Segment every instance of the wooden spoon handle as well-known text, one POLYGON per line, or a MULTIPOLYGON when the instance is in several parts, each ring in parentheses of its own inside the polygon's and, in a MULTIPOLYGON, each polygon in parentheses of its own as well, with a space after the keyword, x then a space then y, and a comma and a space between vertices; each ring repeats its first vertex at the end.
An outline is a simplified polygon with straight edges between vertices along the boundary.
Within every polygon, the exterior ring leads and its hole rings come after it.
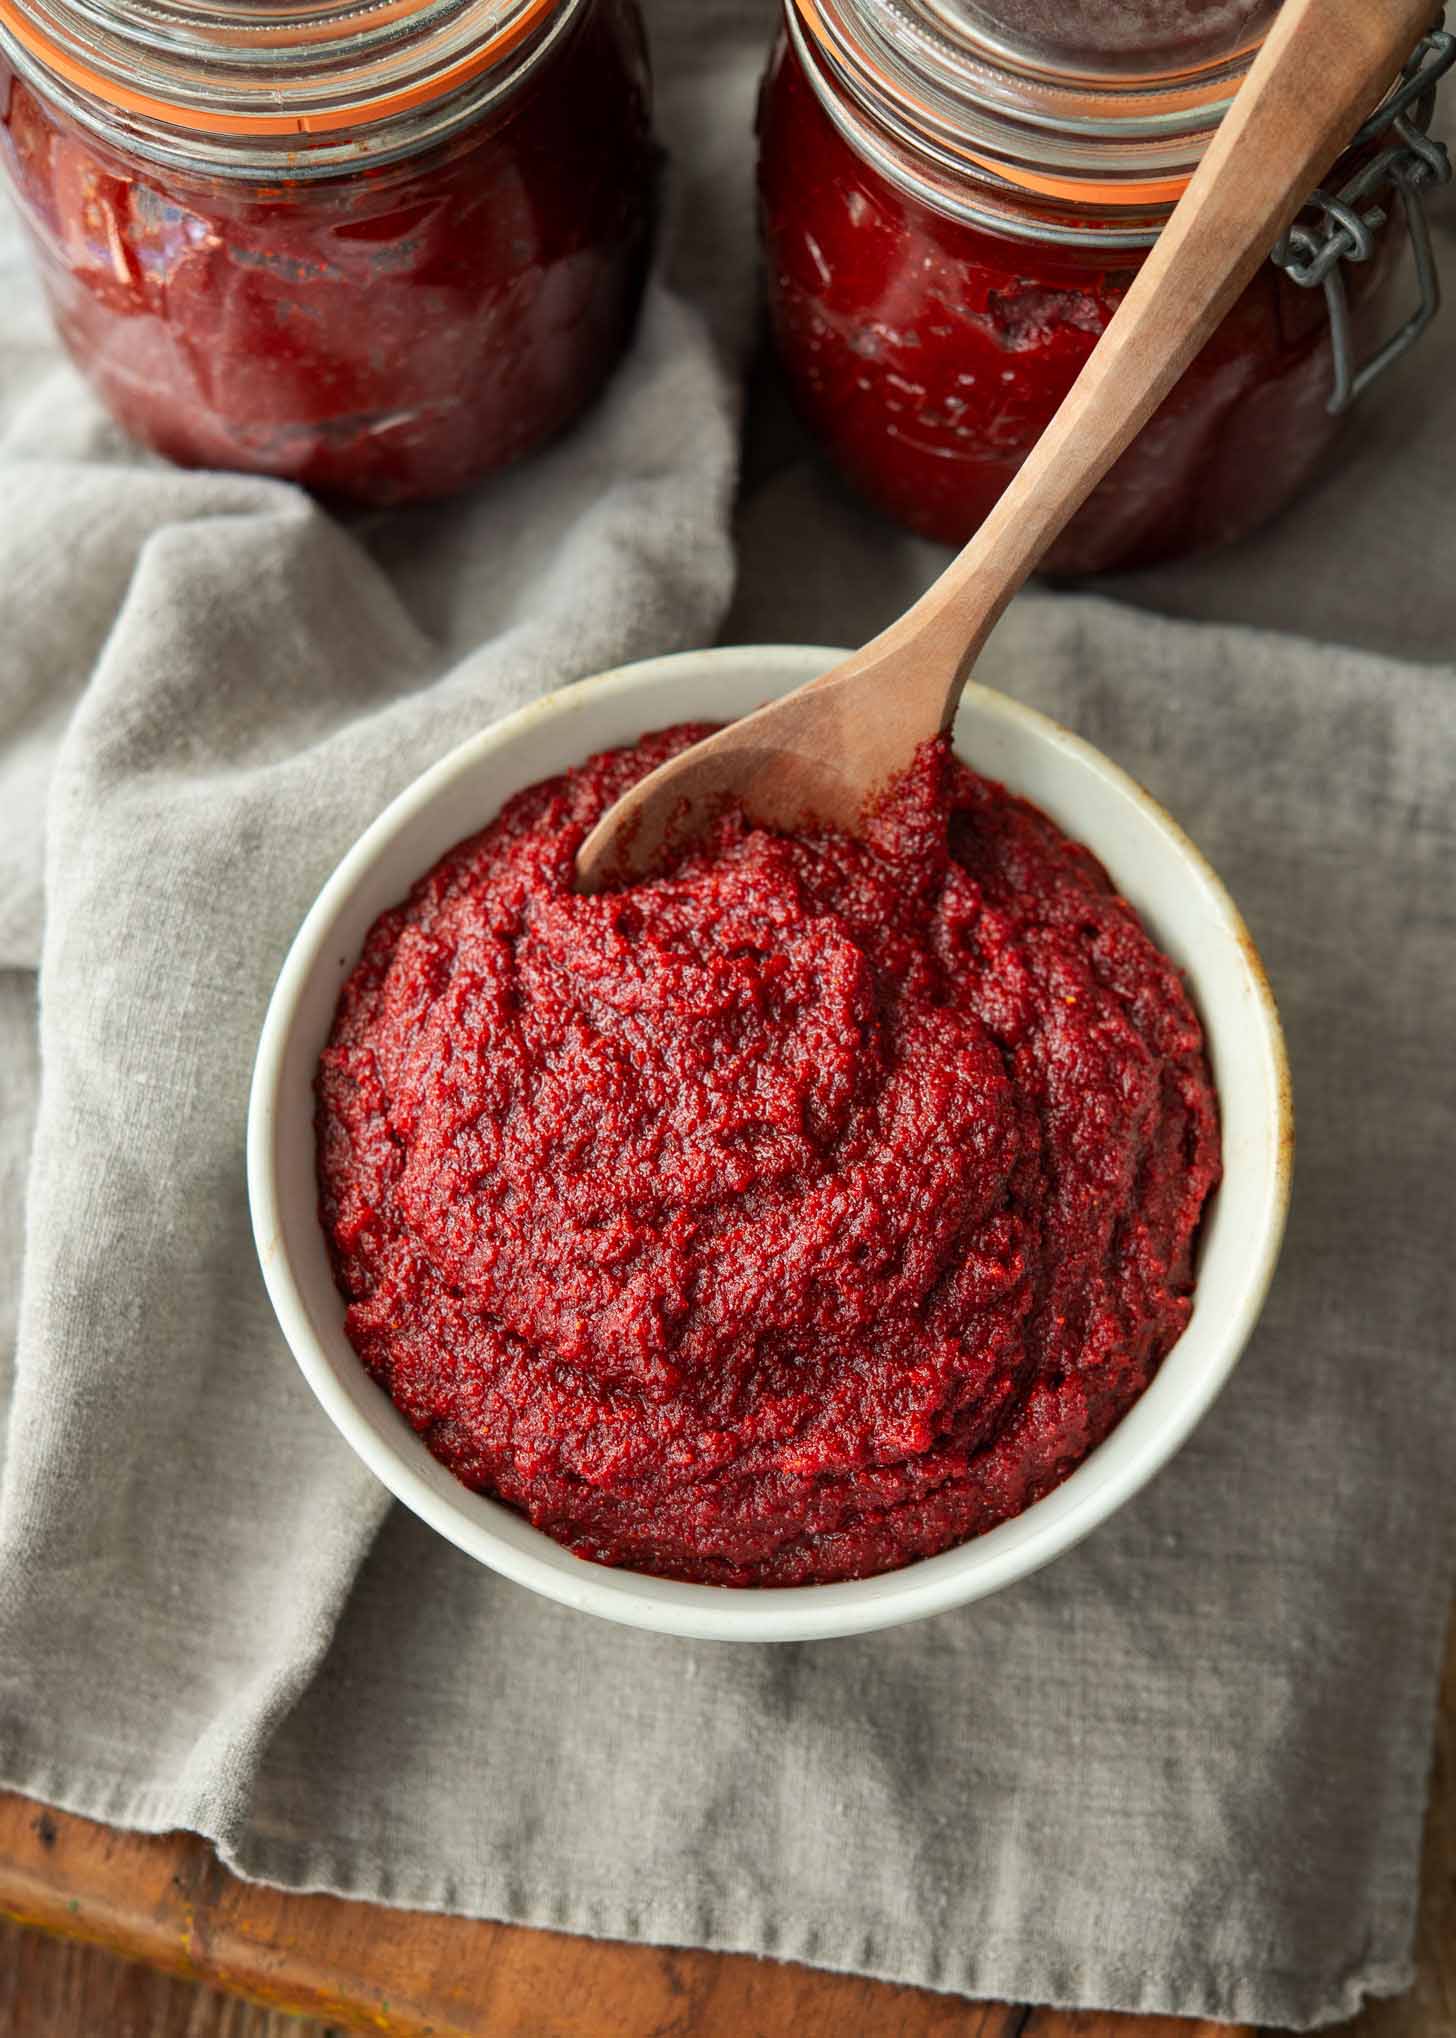
POLYGON ((877 663, 884 650, 903 650, 911 640, 951 687, 944 715, 948 723, 964 680, 998 616, 1085 499, 1174 387, 1363 119, 1368 116, 1435 15, 1432 0, 1285 0, 1273 27, 1186 192, 1059 410, 976 535, 921 600, 853 662, 877 663))

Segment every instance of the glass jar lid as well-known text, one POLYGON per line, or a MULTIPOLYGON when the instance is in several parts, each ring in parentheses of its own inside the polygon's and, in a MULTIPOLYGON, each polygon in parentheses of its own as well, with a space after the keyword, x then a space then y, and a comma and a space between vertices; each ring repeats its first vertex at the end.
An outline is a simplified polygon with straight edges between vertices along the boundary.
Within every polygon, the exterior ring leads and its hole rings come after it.
POLYGON ((1073 0, 787 0, 790 26, 837 98, 867 117, 879 135, 943 177, 970 175, 1056 203, 1142 213, 1176 203, 1248 69, 1276 0, 1073 0), (1201 61, 1186 61, 1195 46, 1214 52, 1201 61), (1185 61, 1169 64, 1173 46, 1185 61))
MULTIPOLYGON (((1185 189, 1256 54, 1279 0, 784 0, 789 39, 819 104, 853 149, 902 191, 953 218, 1011 237, 1113 248, 1149 247, 1185 189)), ((1413 90, 1407 65, 1378 104, 1399 109, 1413 90)), ((1427 37, 1411 60, 1418 69, 1428 43, 1450 39, 1427 37)))
POLYGON ((264 164, 304 177, 338 169, 341 160, 404 153, 478 115, 484 103, 512 86, 564 28, 580 0, 355 0, 0 0, 0 45, 30 83, 95 131, 125 131, 129 144, 158 160, 185 156, 215 169, 254 172, 264 164))
POLYGON ((932 21, 945 37, 999 61, 1091 77, 1148 76, 1217 64, 1256 47, 1277 13, 1278 0, 903 0, 903 11, 932 21))

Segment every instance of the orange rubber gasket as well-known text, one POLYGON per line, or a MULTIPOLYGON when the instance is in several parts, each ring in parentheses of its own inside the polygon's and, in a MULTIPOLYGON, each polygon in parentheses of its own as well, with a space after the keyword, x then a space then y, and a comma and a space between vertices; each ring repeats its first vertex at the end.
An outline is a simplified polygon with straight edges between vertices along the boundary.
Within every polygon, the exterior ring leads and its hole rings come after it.
MULTIPOLYGON (((1092 181, 1045 174, 1019 164, 1001 161, 942 141, 969 164, 1037 194, 1081 203, 1096 202, 1123 207, 1155 207, 1176 202, 1186 189, 1193 172, 1178 173, 1164 178, 1133 181, 1092 181)), ((821 47, 830 52, 835 47, 817 0, 793 0, 800 17, 821 47)), ((1203 91, 1184 95, 1187 105, 1213 103, 1227 95, 1227 86, 1209 86, 1203 91)), ((928 122, 932 119, 930 109, 896 82, 893 92, 928 122)), ((1170 74, 1170 83, 1188 74, 1170 74)))
POLYGON ((1176 203, 1187 189, 1192 173, 1181 173, 1162 179, 1131 182, 1093 182, 1042 175, 1021 165, 1009 164, 966 151, 956 151, 964 154, 966 159, 999 178, 1041 195, 1080 202, 1097 201, 1113 206, 1141 208, 1176 203))
MULTIPOLYGON (((178 104, 138 91, 80 61, 51 40, 22 11, 16 0, 0 0, 0 21, 47 70, 104 103, 191 132, 240 136, 317 134, 373 124, 437 99, 491 67, 509 53, 560 0, 529 0, 518 16, 477 48, 429 80, 385 95, 361 107, 328 109, 310 114, 265 113, 249 114, 220 113, 178 104)), ((404 0, 381 16, 391 19, 415 10, 424 0, 404 0)))

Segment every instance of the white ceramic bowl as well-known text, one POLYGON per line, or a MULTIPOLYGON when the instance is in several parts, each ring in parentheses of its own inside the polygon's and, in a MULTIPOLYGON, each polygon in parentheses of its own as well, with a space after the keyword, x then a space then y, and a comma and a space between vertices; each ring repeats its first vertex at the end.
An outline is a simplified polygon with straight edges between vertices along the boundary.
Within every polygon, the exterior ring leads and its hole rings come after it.
POLYGON ((840 654, 806 647, 748 647, 661 658, 575 685, 519 711, 457 748, 398 797, 341 861, 304 922, 281 971, 261 1037, 249 1109, 248 1178, 256 1242, 273 1307, 299 1365, 338 1430, 393 1493, 452 1542, 504 1575, 557 1601, 628 1624, 685 1636, 761 1642, 839 1636, 927 1616, 1009 1585, 1073 1545, 1135 1493, 1180 1447, 1228 1377, 1259 1313, 1278 1254, 1289 1190, 1292 1138, 1287 1066, 1275 1006, 1247 930, 1213 871, 1152 798, 1090 746, 1009 698, 972 685, 954 731, 958 749, 981 770, 1029 798, 1098 855, 1166 951, 1185 970, 1204 1023, 1222 1110, 1224 1179, 1204 1225, 1193 1318, 1150 1386, 1108 1439, 1059 1487, 1017 1518, 954 1550, 871 1580, 786 1589, 729 1589, 678 1583, 596 1565, 572 1555, 503 1506, 467 1491, 434 1458, 363 1369, 348 1341, 317 1214, 311 1081, 342 984, 374 919, 458 840, 487 823, 514 791, 646 730, 687 719, 731 719, 823 670, 840 654))

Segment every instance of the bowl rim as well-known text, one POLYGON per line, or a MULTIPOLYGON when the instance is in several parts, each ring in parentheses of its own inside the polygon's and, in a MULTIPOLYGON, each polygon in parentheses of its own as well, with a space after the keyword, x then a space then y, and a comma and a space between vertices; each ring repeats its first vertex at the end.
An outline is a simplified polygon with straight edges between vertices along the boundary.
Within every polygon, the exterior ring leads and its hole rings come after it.
POLYGON ((317 1333, 289 1256, 279 1168, 280 1086, 299 1003, 331 939, 333 924, 399 831, 446 789, 542 723, 586 703, 668 688, 685 674, 754 661, 769 691, 790 667, 790 684, 824 670, 846 654, 829 646, 734 645, 645 659, 557 689, 500 718, 461 742, 403 788, 353 843, 324 883, 289 946, 267 1007, 253 1070, 247 1117, 246 1172, 254 1241, 270 1301, 291 1353, 322 1408, 353 1450, 394 1496, 450 1541, 498 1573, 555 1601, 629 1626, 695 1639, 758 1641, 828 1639, 918 1620, 985 1596, 1029 1575, 1073 1546, 1130 1499, 1176 1454, 1226 1383, 1262 1310, 1282 1243, 1292 1181, 1293 1113, 1287 1052, 1273 993, 1253 940, 1231 896, 1202 853, 1145 788, 1086 740, 1011 696, 973 680, 966 700, 1074 759, 1130 802, 1165 839, 1245 959, 1263 1053, 1271 1152, 1254 1253, 1222 1334, 1219 1353, 1150 1435, 1109 1454, 1127 1418, 1061 1484, 1014 1518, 950 1550, 869 1579, 790 1587, 723 1587, 668 1580, 579 1558, 498 1502, 463 1487, 449 1497, 409 1464, 384 1430, 403 1419, 380 1389, 380 1423, 365 1418, 347 1391, 317 1333))

